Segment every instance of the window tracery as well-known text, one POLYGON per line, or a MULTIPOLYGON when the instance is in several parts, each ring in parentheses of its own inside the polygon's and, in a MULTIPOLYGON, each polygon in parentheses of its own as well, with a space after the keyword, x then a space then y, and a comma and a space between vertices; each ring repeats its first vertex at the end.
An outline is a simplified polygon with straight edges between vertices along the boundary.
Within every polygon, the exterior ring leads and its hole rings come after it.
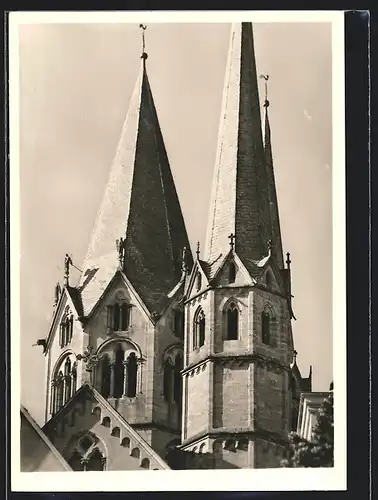
POLYGON ((205 315, 202 309, 203 308, 199 308, 196 313, 194 320, 193 331, 193 350, 197 349, 203 346, 205 342, 205 325, 206 327, 205 315))
POLYGON ((59 343, 61 348, 65 347, 71 342, 73 334, 73 315, 70 311, 69 306, 67 306, 65 311, 62 317, 59 327, 59 343))
POLYGON ((50 396, 50 414, 54 415, 56 413, 63 407, 76 391, 77 383, 77 364, 72 355, 68 355, 61 361, 55 370, 51 383, 50 396))
POLYGON ((71 456, 67 459, 69 464, 73 470, 82 472, 89 471, 105 471, 106 459, 105 454, 100 449, 98 440, 93 434, 85 434, 77 439, 76 444, 71 452, 71 456))
POLYGON ((236 301, 232 300, 227 303, 225 310, 226 320, 226 329, 225 340, 237 340, 239 337, 239 310, 236 301))

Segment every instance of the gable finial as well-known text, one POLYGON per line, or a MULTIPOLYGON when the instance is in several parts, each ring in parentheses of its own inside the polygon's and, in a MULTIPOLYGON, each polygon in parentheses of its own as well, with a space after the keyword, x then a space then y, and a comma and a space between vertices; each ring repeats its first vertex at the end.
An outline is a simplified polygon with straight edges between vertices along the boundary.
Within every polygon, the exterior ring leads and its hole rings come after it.
POLYGON ((65 255, 65 260, 64 264, 65 268, 64 280, 64 284, 67 286, 69 285, 69 281, 70 267, 73 263, 71 257, 70 257, 67 252, 65 255))
POLYGON ((293 363, 296 364, 297 355, 298 355, 297 351, 295 349, 293 352, 293 363))
POLYGON ((287 257, 286 261, 287 267, 290 271, 290 266, 291 262, 290 258, 290 254, 288 251, 286 255, 287 257))
POLYGON ((142 53, 141 57, 144 61, 146 60, 148 56, 146 52, 145 51, 145 30, 147 29, 147 25, 141 24, 140 23, 139 27, 142 31, 142 53))
POLYGON ((230 241, 230 246, 232 251, 234 248, 235 240, 235 236, 232 232, 228 237, 230 241))
POLYGON ((198 240, 197 245, 196 253, 197 259, 199 259, 200 253, 200 243, 198 240))
POLYGON ((268 97, 268 85, 269 75, 260 75, 260 79, 261 78, 265 80, 265 92, 264 107, 267 108, 268 108, 270 103, 269 104, 268 97))
POLYGON ((118 258, 119 262, 118 268, 121 269, 123 268, 124 261, 125 247, 125 241, 121 236, 120 238, 116 240, 116 246, 118 254, 118 258))

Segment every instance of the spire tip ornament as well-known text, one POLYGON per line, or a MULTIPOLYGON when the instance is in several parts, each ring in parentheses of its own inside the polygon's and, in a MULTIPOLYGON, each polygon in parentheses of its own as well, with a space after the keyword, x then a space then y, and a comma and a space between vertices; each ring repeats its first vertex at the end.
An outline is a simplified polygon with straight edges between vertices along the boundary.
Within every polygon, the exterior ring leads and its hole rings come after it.
POLYGON ((148 58, 148 54, 145 51, 145 30, 147 29, 147 25, 141 24, 140 23, 139 27, 142 31, 142 52, 141 59, 145 60, 144 61, 148 58))
POLYGON ((270 103, 269 104, 268 97, 268 88, 267 83, 269 79, 269 75, 260 75, 260 78, 265 80, 265 92, 264 107, 267 108, 268 108, 270 103))

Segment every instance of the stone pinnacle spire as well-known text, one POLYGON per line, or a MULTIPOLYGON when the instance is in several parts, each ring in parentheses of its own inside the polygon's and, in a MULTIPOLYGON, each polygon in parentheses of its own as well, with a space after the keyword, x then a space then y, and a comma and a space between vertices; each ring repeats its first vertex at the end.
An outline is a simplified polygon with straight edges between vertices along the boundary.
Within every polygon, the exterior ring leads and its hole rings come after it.
MULTIPOLYGON (((146 70, 146 61, 147 55, 144 51, 144 35, 141 68, 123 127, 107 185, 90 241, 80 282, 84 311, 87 315, 99 298, 117 269, 122 269, 151 312, 160 310, 166 303, 168 294, 177 283, 181 275, 181 258, 184 247, 190 248, 181 210, 168 159, 146 70)), ((188 267, 192 265, 192 255, 188 249, 187 261, 188 267)))
POLYGON ((252 25, 251 23, 236 23, 232 27, 226 71, 216 160, 215 166, 205 249, 205 259, 209 262, 215 261, 221 254, 225 255, 229 250, 229 234, 235 235, 234 250, 249 270, 255 261, 267 255, 267 243, 272 237, 264 150, 261 125, 261 119, 252 25))

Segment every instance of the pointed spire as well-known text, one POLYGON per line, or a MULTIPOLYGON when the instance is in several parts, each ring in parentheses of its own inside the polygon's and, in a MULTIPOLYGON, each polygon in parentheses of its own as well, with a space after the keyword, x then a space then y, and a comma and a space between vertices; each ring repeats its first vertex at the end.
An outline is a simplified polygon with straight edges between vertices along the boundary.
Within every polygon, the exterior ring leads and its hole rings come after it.
MULTIPOLYGON (((142 61, 141 68, 123 127, 107 185, 90 241, 81 279, 82 298, 85 314, 90 312, 118 268, 124 272, 149 309, 159 311, 165 304, 169 292, 175 287, 181 276, 182 248, 190 249, 186 230, 164 143, 146 69, 146 59, 144 35, 145 27, 142 27, 142 61)), ((188 249, 187 256, 187 264, 190 268, 193 262, 192 255, 188 249)))
POLYGON ((226 240, 230 233, 235 235, 235 251, 249 270, 253 261, 258 261, 266 255, 266 242, 272 237, 271 230, 268 191, 261 123, 260 107, 252 25, 251 23, 237 23, 232 26, 224 87, 217 153, 215 166, 205 251, 205 261, 213 261, 221 254, 225 255, 230 250, 226 240))
POLYGON ((278 204, 275 181, 272 150, 271 143, 271 133, 268 109, 270 104, 268 100, 268 90, 267 86, 269 75, 261 75, 261 77, 265 79, 265 98, 264 102, 265 114, 265 124, 264 147, 266 166, 266 172, 268 187, 268 193, 270 217, 273 246, 273 256, 279 268, 283 270, 283 255, 281 234, 279 216, 278 204))

